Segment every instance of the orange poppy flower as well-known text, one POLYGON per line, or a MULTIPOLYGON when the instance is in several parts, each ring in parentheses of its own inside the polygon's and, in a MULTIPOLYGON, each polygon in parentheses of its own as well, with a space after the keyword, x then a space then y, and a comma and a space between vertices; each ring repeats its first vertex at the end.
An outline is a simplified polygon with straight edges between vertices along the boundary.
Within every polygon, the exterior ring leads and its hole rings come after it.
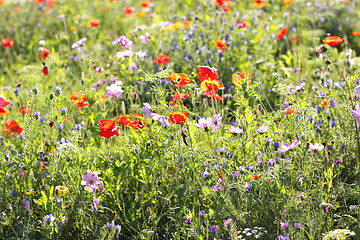
POLYGON ((175 112, 169 113, 169 118, 170 122, 176 124, 174 123, 179 124, 182 122, 185 123, 188 123, 188 112, 186 111, 179 111, 175 112))
POLYGON ((15 120, 9 120, 5 122, 5 127, 6 128, 2 129, 3 134, 8 137, 13 137, 19 135, 23 130, 23 128, 19 127, 15 120))
POLYGON ((83 94, 80 92, 74 92, 74 90, 71 94, 70 98, 69 98, 76 107, 76 108, 89 107, 90 107, 88 103, 86 101, 87 98, 85 94, 83 94))
POLYGON ((98 27, 99 25, 99 21, 97 20, 90 20, 87 26, 90 27, 98 27))
POLYGON ((213 90, 216 92, 219 89, 223 87, 220 82, 219 80, 204 79, 206 80, 202 81, 201 85, 200 86, 203 91, 207 91, 212 89, 213 90))
POLYGON ((118 136, 119 136, 119 129, 116 125, 115 120, 108 119, 104 119, 97 122, 97 124, 101 127, 99 135, 105 138, 109 138, 115 135, 118 136))
POLYGON ((250 177, 254 179, 255 180, 256 180, 260 179, 260 176, 254 175, 250 175, 250 177))
POLYGON ((327 38, 322 40, 323 43, 327 45, 332 47, 337 46, 341 44, 343 40, 344 39, 337 36, 329 36, 331 37, 327 37, 327 38))
POLYGON ((286 27, 284 27, 284 29, 283 27, 277 35, 277 39, 279 40, 283 39, 283 36, 287 34, 287 30, 288 31, 286 27))
POLYGON ((139 129, 137 128, 143 129, 145 127, 146 123, 143 119, 142 119, 135 121, 131 121, 128 126, 134 129, 139 129))
POLYGON ((10 102, 6 102, 3 98, 0 97, 0 115, 7 113, 6 112, 3 108, 10 104, 10 102))
POLYGON ((180 100, 186 99, 190 96, 189 95, 186 91, 186 93, 179 93, 174 95, 173 99, 170 100, 170 105, 173 106, 178 107, 179 105, 179 103, 183 102, 180 100))
POLYGON ((132 7, 126 6, 128 7, 124 7, 124 13, 125 17, 129 17, 133 14, 134 8, 132 7))
POLYGON ((28 108, 27 106, 21 107, 21 105, 17 111, 20 113, 25 114, 31 114, 32 112, 32 107, 28 108))
POLYGON ((172 58, 164 54, 163 54, 161 55, 159 56, 161 57, 156 57, 155 56, 154 61, 161 66, 163 63, 166 63, 170 61, 171 59, 172 58))
POLYGON ((149 7, 149 2, 147 1, 142 1, 141 4, 142 7, 147 8, 149 7))
POLYGON ((223 51, 226 49, 226 42, 220 39, 217 39, 215 43, 218 48, 223 51))
POLYGON ((321 105, 324 106, 328 106, 328 104, 326 100, 325 100, 321 102, 321 105))
POLYGON ((209 90, 204 92, 204 96, 208 97, 209 98, 214 99, 218 101, 221 101, 222 100, 222 96, 218 95, 216 91, 214 90, 209 90))
POLYGON ((217 69, 206 66, 197 66, 197 68, 199 72, 197 75, 200 80, 200 81, 204 81, 205 79, 209 79, 214 80, 218 78, 218 74, 217 69))
POLYGON ((0 0, 0 4, 3 5, 4 5, 5 0, 0 0))
POLYGON ((46 48, 43 48, 43 52, 41 53, 40 54, 40 58, 42 59, 46 59, 50 53, 50 50, 46 48))
POLYGON ((360 36, 360 32, 353 31, 352 34, 354 36, 360 36))
POLYGON ((287 6, 293 3, 295 1, 291 0, 283 0, 282 3, 284 6, 287 6))
POLYGON ((225 3, 229 0, 215 0, 215 5, 218 6, 223 6, 224 4, 225 3))
POLYGON ((13 47, 14 46, 13 39, 11 38, 7 39, 2 39, 2 46, 5 47, 13 47))
POLYGON ((263 0, 254 0, 255 7, 260 9, 264 7, 265 5, 265 1, 263 0))
POLYGON ((182 87, 190 83, 190 80, 187 74, 183 73, 172 73, 168 78, 170 82, 173 86, 178 87, 182 87))
POLYGON ((248 80, 248 84, 250 84, 252 81, 251 75, 247 73, 243 72, 241 72, 237 74, 233 74, 232 77, 232 83, 237 86, 241 86, 241 82, 243 81, 240 81, 246 79, 248 80))
POLYGON ((128 126, 130 124, 131 120, 129 117, 122 115, 120 115, 119 118, 119 126, 124 125, 128 126))

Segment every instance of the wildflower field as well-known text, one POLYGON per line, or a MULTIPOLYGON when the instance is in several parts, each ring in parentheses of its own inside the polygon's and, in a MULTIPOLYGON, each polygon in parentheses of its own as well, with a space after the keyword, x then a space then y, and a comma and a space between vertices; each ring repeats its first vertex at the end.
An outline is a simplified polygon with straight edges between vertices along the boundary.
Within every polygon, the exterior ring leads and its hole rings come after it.
POLYGON ((307 240, 360 239, 360 58, 360 0, 155 0, 144 1, 128 0, 0 0, 0 239, 248 239, 307 240))

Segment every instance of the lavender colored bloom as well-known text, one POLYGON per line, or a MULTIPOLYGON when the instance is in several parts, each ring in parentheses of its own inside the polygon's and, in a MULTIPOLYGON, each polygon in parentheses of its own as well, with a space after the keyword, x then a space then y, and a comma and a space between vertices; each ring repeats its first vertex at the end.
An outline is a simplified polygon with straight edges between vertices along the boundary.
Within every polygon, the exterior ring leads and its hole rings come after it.
POLYGON ((199 211, 199 217, 203 217, 205 214, 203 211, 199 211))
POLYGON ((35 94, 37 94, 39 90, 39 89, 38 85, 37 85, 33 87, 29 90, 35 94))
POLYGON ((115 227, 115 223, 113 220, 111 223, 107 223, 106 225, 110 230, 114 228, 115 227))
POLYGON ((44 116, 41 116, 39 119, 40 122, 42 122, 48 118, 44 116))
POLYGON ((63 113, 67 112, 67 108, 66 107, 62 107, 60 110, 61 113, 63 113))
POLYGON ((29 201, 28 200, 24 198, 22 201, 22 203, 23 207, 27 210, 29 210, 30 206, 29 201))
POLYGON ((220 191, 221 190, 221 186, 217 185, 213 186, 213 191, 216 192, 220 191))
POLYGON ((62 124, 58 124, 55 128, 59 130, 62 130, 63 129, 63 125, 62 124))
POLYGON ((294 227, 297 229, 300 229, 301 227, 301 223, 294 223, 294 227))
POLYGON ((26 136, 22 133, 19 134, 19 139, 22 139, 26 136))
POLYGON ((13 89, 13 93, 16 94, 18 94, 20 92, 20 88, 18 87, 17 87, 13 89))
POLYGON ((285 234, 284 236, 280 235, 278 239, 279 240, 289 240, 289 239, 285 234))
POLYGON ((85 185, 84 190, 89 190, 89 192, 93 192, 97 190, 99 187, 100 181, 98 178, 98 174, 99 176, 100 172, 93 172, 90 170, 86 170, 86 175, 83 176, 83 180, 81 182, 82 185, 85 185))
POLYGON ((40 112, 37 110, 36 110, 33 115, 36 117, 39 117, 40 116, 40 112))
POLYGON ((352 114, 356 119, 356 120, 360 126, 360 105, 359 103, 355 106, 355 110, 352 110, 351 114, 352 112, 352 114))
POLYGON ((73 46, 71 47, 72 49, 77 48, 78 48, 83 45, 84 45, 87 40, 86 36, 85 38, 83 38, 71 45, 73 46))
POLYGON ((100 201, 97 197, 96 199, 96 190, 95 188, 93 195, 93 202, 94 208, 97 212, 98 210, 98 205, 100 201))
POLYGON ((185 219, 184 223, 187 224, 191 224, 191 220, 193 219, 189 218, 187 219, 185 219))
POLYGON ((62 14, 58 15, 58 18, 63 19, 66 17, 66 14, 62 14))
POLYGON ((219 129, 217 128, 221 126, 221 122, 222 118, 220 114, 215 114, 213 118, 213 123, 212 127, 213 131, 217 131, 219 129))
POLYGON ((51 222, 55 222, 56 218, 54 217, 52 213, 50 214, 45 216, 44 218, 45 220, 49 220, 51 222))
POLYGON ((211 232, 216 232, 218 228, 218 226, 216 225, 211 225, 213 226, 209 226, 209 230, 213 231, 211 232))
POLYGON ((299 84, 294 88, 289 91, 289 94, 293 94, 299 91, 304 88, 305 84, 306 83, 301 83, 299 84))
POLYGON ((251 191, 252 187, 252 184, 245 183, 247 184, 244 185, 244 189, 248 192, 251 191))
POLYGON ((112 44, 118 44, 127 49, 131 49, 133 44, 132 41, 131 41, 125 36, 121 36, 117 38, 113 41, 112 40, 112 44))
POLYGON ((107 92, 106 92, 105 96, 108 97, 113 97, 110 99, 115 100, 116 98, 119 99, 122 97, 123 90, 121 86, 123 83, 120 81, 117 82, 111 85, 106 87, 107 92))
POLYGON ((152 117, 151 116, 151 107, 149 103, 143 103, 144 107, 142 108, 142 112, 145 113, 145 117, 148 118, 152 117))
POLYGON ((206 131, 208 131, 208 128, 212 126, 214 123, 213 119, 210 117, 206 118, 208 119, 202 118, 200 118, 198 122, 199 123, 195 123, 195 126, 199 128, 203 128, 206 131))
POLYGON ((16 190, 10 190, 10 193, 12 196, 16 194, 16 190))

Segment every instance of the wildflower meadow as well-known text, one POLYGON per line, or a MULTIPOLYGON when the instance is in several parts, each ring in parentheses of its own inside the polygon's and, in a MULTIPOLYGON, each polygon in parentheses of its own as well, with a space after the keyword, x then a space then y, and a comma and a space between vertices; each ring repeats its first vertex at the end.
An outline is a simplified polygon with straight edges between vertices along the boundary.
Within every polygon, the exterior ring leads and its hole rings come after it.
POLYGON ((138 0, 0 0, 0 239, 198 239, 342 240, 360 239, 360 60, 360 1, 356 0, 138 0))

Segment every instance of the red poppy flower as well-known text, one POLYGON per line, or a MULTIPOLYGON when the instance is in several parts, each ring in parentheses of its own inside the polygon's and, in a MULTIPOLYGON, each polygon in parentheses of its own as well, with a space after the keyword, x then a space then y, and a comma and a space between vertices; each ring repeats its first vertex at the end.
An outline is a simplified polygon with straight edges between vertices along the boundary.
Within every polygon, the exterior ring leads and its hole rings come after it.
POLYGON ((124 7, 124 11, 125 17, 129 17, 133 14, 134 10, 134 7, 132 7, 126 6, 128 7, 124 7))
POLYGON ((178 87, 182 87, 190 83, 190 80, 187 74, 183 73, 172 73, 168 78, 170 82, 171 82, 173 86, 178 87))
POLYGON ((147 1, 142 1, 141 4, 142 7, 147 8, 149 7, 149 2, 147 1))
POLYGON ((71 94, 70 98, 69 98, 76 107, 76 108, 89 107, 90 107, 88 103, 86 101, 87 98, 85 94, 81 94, 81 92, 74 92, 74 90, 71 94))
POLYGON ((186 18, 183 22, 183 24, 186 26, 184 27, 188 27, 190 23, 191 22, 187 19, 186 18))
POLYGON ((199 72, 197 75, 200 80, 200 81, 204 81, 205 79, 209 79, 214 80, 218 78, 218 74, 217 69, 206 66, 197 66, 197 68, 199 72))
POLYGON ((328 104, 326 100, 325 100, 321 102, 321 105, 324 106, 328 106, 328 104))
POLYGON ((0 115, 3 114, 7 113, 6 112, 3 108, 10 104, 10 102, 6 102, 3 98, 0 97, 0 115))
POLYGON ((226 42, 220 39, 217 39, 215 43, 218 48, 223 51, 226 49, 226 42))
POLYGON ((254 0, 255 7, 260 9, 264 7, 265 5, 265 1, 263 0, 254 0))
POLYGON ((171 123, 173 123, 180 124, 181 122, 186 123, 188 123, 188 112, 186 111, 179 111, 175 112, 169 113, 169 119, 171 123))
POLYGON ((14 46, 13 39, 11 38, 7 39, 2 39, 2 46, 5 47, 13 47, 14 46))
POLYGON ((120 115, 119 118, 119 126, 124 125, 128 126, 130 124, 131 120, 131 119, 126 116, 122 115, 120 115))
POLYGON ((115 120, 108 119, 104 119, 97 122, 97 124, 101 127, 99 135, 105 138, 109 138, 115 135, 118 136, 119 136, 119 129, 116 125, 115 120))
POLYGON ((131 121, 128 126, 134 129, 139 129, 137 128, 143 129, 145 127, 146 123, 143 119, 139 119, 141 120, 131 121))
POLYGON ((327 38, 322 40, 323 43, 327 45, 332 47, 337 46, 341 44, 343 40, 344 39, 337 36, 329 36, 331 37, 327 37, 327 38))
POLYGON ((5 127, 6 128, 2 129, 3 134, 8 137, 13 137, 19 135, 23 130, 23 128, 19 127, 15 120, 9 120, 5 122, 5 127))
POLYGON ((42 59, 46 59, 50 54, 50 50, 46 48, 43 48, 43 52, 41 53, 40 54, 40 58, 42 59))
POLYGON ((283 0, 282 3, 284 6, 287 6, 293 3, 295 1, 291 0, 283 0))
POLYGON ((260 176, 254 175, 250 175, 250 177, 254 179, 255 180, 256 180, 260 179, 260 176))
POLYGON ((248 84, 250 84, 252 81, 251 75, 247 73, 243 72, 241 72, 237 74, 233 74, 232 77, 232 83, 237 86, 241 86, 242 81, 240 81, 246 79, 248 80, 248 84))
POLYGON ((284 27, 284 29, 283 27, 277 35, 277 39, 279 40, 283 39, 283 36, 287 34, 287 30, 288 31, 286 27, 284 27))
POLYGON ((352 34, 354 36, 360 36, 360 32, 353 31, 352 34))
POLYGON ((98 27, 99 25, 99 21, 97 20, 90 20, 87 26, 90 27, 98 27))
POLYGON ((49 73, 49 72, 48 68, 45 64, 42 70, 42 72, 44 75, 48 75, 49 73))
POLYGON ((21 105, 17 111, 20 113, 25 114, 31 114, 32 112, 32 107, 28 108, 27 106, 21 107, 21 105))
POLYGON ((225 3, 229 1, 227 0, 215 0, 215 5, 218 6, 223 6, 224 4, 225 3))
POLYGON ((155 56, 154 61, 161 66, 163 63, 166 63, 170 61, 171 59, 172 58, 164 54, 163 54, 161 55, 159 56, 161 57, 156 57, 155 56))
POLYGON ((216 91, 212 90, 208 90, 210 91, 206 91, 204 92, 204 96, 205 96, 209 98, 214 99, 218 101, 221 101, 222 100, 222 96, 218 95, 216 91))
POLYGON ((239 20, 238 19, 237 24, 242 24, 241 27, 242 28, 248 28, 250 25, 250 23, 245 20, 239 20))
POLYGON ((295 107, 290 107, 286 109, 285 108, 284 114, 289 114, 290 115, 298 111, 296 109, 295 107))
POLYGON ((213 90, 216 92, 219 89, 223 87, 220 82, 219 80, 204 79, 206 80, 202 81, 201 85, 200 86, 203 91, 207 91, 212 89, 213 90))
POLYGON ((185 99, 189 97, 189 95, 186 91, 186 93, 181 93, 175 94, 173 99, 170 100, 170 105, 173 106, 175 105, 176 107, 180 104, 179 103, 183 102, 181 100, 185 99))

